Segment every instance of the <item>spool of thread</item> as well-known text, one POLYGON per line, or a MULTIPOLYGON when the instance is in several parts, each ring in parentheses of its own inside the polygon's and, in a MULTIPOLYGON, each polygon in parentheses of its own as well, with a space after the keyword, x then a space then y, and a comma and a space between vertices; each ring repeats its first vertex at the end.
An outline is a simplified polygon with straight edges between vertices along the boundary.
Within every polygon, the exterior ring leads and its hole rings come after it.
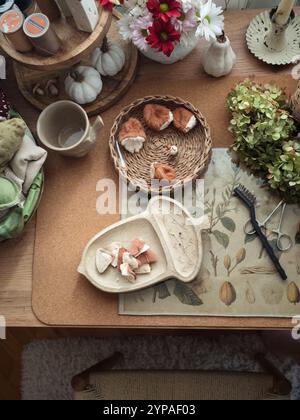
POLYGON ((51 27, 50 22, 47 16, 41 13, 36 13, 29 16, 25 21, 23 26, 23 30, 26 35, 39 54, 46 56, 50 56, 54 55, 58 52, 61 47, 60 41, 55 32, 51 27))
POLYGON ((50 22, 54 22, 60 19, 61 15, 61 14, 60 10, 55 1, 56 0, 37 0, 37 2, 42 13, 46 15, 49 18, 50 22))
POLYGON ((25 16, 28 16, 34 13, 40 12, 40 10, 36 1, 37 0, 15 0, 15 3, 21 11, 25 16))
POLYGON ((26 36, 23 31, 24 15, 18 10, 10 10, 2 15, 0 18, 0 30, 14 47, 18 51, 23 53, 28 52, 32 50, 32 45, 26 36))

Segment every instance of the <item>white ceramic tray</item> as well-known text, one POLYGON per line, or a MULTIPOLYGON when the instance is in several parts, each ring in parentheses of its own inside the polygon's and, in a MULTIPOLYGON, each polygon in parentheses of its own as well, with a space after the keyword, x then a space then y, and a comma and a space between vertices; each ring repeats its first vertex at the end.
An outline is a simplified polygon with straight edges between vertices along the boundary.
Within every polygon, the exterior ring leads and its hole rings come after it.
POLYGON ((83 275, 97 288, 108 293, 125 293, 140 290, 154 285, 169 279, 174 278, 186 283, 192 282, 200 271, 203 254, 201 232, 209 227, 209 222, 207 216, 199 220, 194 219, 182 205, 174 200, 164 197, 155 197, 150 202, 146 211, 142 214, 117 223, 107 228, 91 239, 84 251, 78 271, 83 275), (111 267, 103 274, 99 273, 96 267, 96 251, 101 248, 105 249, 114 242, 120 242, 127 246, 133 239, 140 239, 147 243, 158 256, 158 262, 152 265, 152 273, 145 275, 138 275, 136 283, 132 284, 122 277, 117 270, 111 267))

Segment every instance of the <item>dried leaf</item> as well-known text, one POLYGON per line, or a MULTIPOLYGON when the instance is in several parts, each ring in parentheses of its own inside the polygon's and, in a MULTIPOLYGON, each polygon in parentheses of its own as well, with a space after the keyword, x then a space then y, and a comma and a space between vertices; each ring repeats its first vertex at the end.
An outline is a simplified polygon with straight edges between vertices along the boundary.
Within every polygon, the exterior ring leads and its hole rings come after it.
POLYGON ((185 284, 181 282, 177 281, 176 284, 174 291, 175 296, 179 299, 180 302, 186 305, 195 306, 199 306, 204 305, 202 301, 190 287, 185 284))
POLYGON ((236 231, 236 225, 234 221, 231 218, 227 217, 223 217, 221 220, 222 225, 228 230, 233 233, 234 232, 236 231))
POLYGON ((220 245, 221 245, 226 249, 228 248, 230 241, 228 235, 220 231, 216 230, 212 232, 212 233, 220 245))

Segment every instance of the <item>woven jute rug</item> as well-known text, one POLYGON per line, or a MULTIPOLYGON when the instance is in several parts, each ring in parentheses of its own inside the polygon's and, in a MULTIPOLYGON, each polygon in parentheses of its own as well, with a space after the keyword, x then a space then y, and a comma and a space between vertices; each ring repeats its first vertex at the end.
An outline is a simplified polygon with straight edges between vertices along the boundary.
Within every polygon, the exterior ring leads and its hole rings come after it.
MULTIPOLYGON (((190 370, 213 371, 242 372, 262 372, 262 368, 255 360, 256 353, 265 353, 266 349, 259 336, 255 334, 237 334, 209 336, 203 334, 199 335, 193 335, 133 337, 121 337, 97 339, 93 338, 73 338, 50 341, 41 341, 33 342, 24 349, 23 356, 22 393, 24 400, 67 400, 72 399, 71 379, 76 375, 110 356, 117 351, 123 353, 124 361, 116 365, 115 369, 146 370, 190 370)), ((267 358, 280 370, 293 385, 292 398, 296 400, 300 399, 300 367, 290 359, 281 360, 268 353, 267 358)))

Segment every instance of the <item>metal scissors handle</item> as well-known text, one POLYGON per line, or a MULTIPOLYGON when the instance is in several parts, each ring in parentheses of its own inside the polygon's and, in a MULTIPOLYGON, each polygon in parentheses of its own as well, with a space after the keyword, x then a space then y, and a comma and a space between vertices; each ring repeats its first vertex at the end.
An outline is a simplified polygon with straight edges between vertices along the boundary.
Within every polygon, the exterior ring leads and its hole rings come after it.
MULTIPOLYGON (((277 235, 277 246, 280 252, 286 252, 291 249, 293 243, 292 238, 288 235, 283 233, 281 230, 283 219, 287 204, 282 200, 277 206, 270 214, 263 223, 258 222, 260 228, 267 229, 267 225, 268 223, 278 211, 281 207, 281 212, 279 224, 277 229, 270 230, 271 232, 277 235)), ((255 230, 249 230, 252 229, 252 223, 250 219, 246 224, 244 230, 246 235, 251 236, 256 234, 255 230)))

